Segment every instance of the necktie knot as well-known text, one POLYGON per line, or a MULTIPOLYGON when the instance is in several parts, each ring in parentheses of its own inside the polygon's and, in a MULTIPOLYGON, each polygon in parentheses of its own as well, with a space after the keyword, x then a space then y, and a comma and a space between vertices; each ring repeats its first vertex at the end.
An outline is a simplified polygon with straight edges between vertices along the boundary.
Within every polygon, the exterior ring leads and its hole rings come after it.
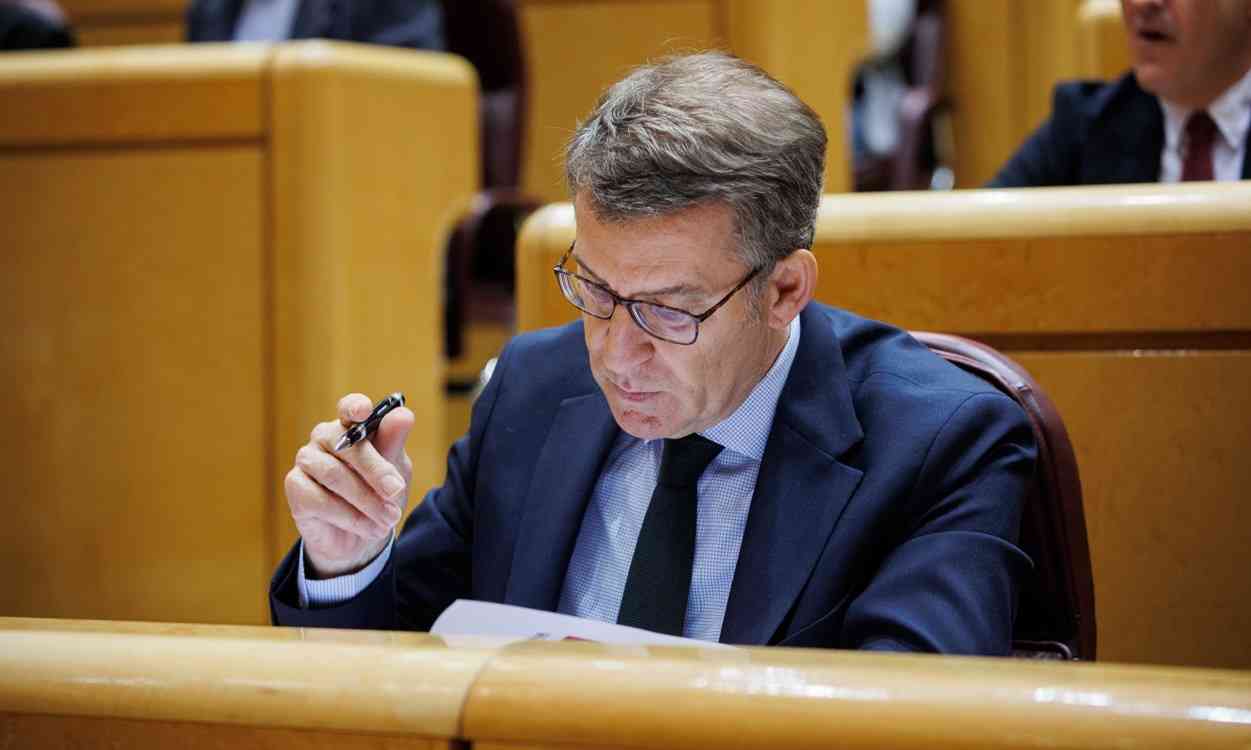
POLYGON ((679 439, 665 439, 658 483, 669 488, 681 488, 694 487, 709 464, 722 450, 722 446, 695 433, 679 439))

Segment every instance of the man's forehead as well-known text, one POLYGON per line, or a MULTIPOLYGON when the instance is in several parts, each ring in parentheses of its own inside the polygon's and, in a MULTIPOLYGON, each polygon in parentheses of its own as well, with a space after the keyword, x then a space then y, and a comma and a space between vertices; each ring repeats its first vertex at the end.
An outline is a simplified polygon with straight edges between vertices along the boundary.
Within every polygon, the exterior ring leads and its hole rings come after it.
POLYGON ((575 243, 571 257, 582 274, 609 287, 619 294, 629 297, 637 296, 652 297, 676 295, 704 294, 710 290, 699 270, 699 264, 675 257, 666 257, 664 253, 648 253, 649 258, 617 258, 611 253, 580 252, 581 245, 575 243))

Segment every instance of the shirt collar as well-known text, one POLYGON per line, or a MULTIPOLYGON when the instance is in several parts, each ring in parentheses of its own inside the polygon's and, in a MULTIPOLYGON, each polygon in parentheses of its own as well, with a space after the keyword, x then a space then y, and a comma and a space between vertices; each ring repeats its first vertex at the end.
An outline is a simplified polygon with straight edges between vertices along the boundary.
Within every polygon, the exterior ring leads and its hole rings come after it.
POLYGON ((801 333, 800 320, 797 315, 788 328, 786 344, 767 373, 755 386, 744 401, 729 417, 701 432, 703 436, 720 444, 725 448, 758 461, 762 460, 779 398, 796 355, 801 333))
MULTIPOLYGON (((1228 146, 1236 151, 1245 139, 1251 123, 1251 68, 1242 78, 1209 105, 1207 111, 1217 125, 1218 130, 1228 146)), ((1173 103, 1161 98, 1160 100, 1165 116, 1166 149, 1179 150, 1181 136, 1185 123, 1193 110, 1173 103)))

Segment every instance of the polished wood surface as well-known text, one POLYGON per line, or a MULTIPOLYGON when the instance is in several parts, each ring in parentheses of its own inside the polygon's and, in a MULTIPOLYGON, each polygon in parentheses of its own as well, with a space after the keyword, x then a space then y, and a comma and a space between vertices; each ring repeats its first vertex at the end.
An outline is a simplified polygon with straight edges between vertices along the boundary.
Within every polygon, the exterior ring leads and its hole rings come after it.
MULTIPOLYGON (((1251 299, 1245 290, 1251 264, 1251 184, 1203 184, 826 196, 820 208, 814 249, 820 266, 817 299, 904 327, 962 334, 988 342, 1021 362, 1054 400, 1067 424, 1081 472, 1095 581, 1100 658, 1115 661, 1251 669, 1251 576, 1251 557, 1239 513, 1251 471, 1243 457, 1251 446, 1251 299)), ((519 325, 526 330, 574 320, 575 312, 561 296, 549 270, 574 238, 574 215, 568 203, 542 208, 523 229, 518 249, 519 325)))
POLYGON ((1246 747, 1251 741, 1251 672, 1040 662, 1000 659, 889 655, 785 648, 708 649, 527 641, 511 644, 484 638, 441 638, 423 634, 0 618, 0 735, 8 747, 227 747, 239 743, 258 747, 693 748, 713 747, 1096 748, 1246 747))
POLYGON ((7 53, 0 61, 0 97, 40 116, 0 118, 0 148, 115 144, 119 142, 146 143, 192 140, 256 140, 264 130, 263 71, 270 53, 266 45, 217 45, 136 47, 42 52, 7 53))
POLYGON ((223 750, 229 748, 247 748, 251 750, 434 750, 438 747, 459 750, 464 746, 452 741, 435 740, 396 734, 307 730, 184 722, 0 713, 0 736, 7 739, 6 750, 63 748, 67 750, 115 750, 119 748, 160 750, 175 747, 179 750, 223 750))
POLYGON ((267 612, 262 589, 270 556, 262 491, 270 473, 265 442, 264 304, 258 260, 263 256, 262 155, 249 147, 170 148, 151 150, 0 151, 0 182, 4 188, 5 272, 0 275, 0 368, 9 374, 8 428, 0 434, 0 462, 5 476, 6 522, 0 525, 1 613, 72 617, 114 617, 263 622, 267 612))
POLYGON ((358 747, 398 747, 398 736, 446 744, 460 733, 460 714, 466 693, 496 645, 465 640, 452 649, 440 638, 423 634, 122 623, 88 623, 0 618, 0 722, 7 747, 43 746, 44 740, 60 746, 111 746, 101 739, 156 748, 161 740, 187 742, 193 747, 223 747, 233 740, 273 747, 309 738, 315 747, 328 746, 342 732, 358 747))
POLYGON ((59 0, 59 4, 65 12, 74 30, 78 45, 86 47, 100 47, 105 46, 167 44, 182 42, 185 37, 185 14, 190 0, 59 0))
POLYGON ((757 648, 723 651, 530 642, 495 653, 474 682, 464 711, 463 732, 479 748, 629 747, 634 748, 916 747, 937 748, 1108 748, 1245 747, 1251 740, 1251 675, 1243 672, 1046 663, 952 657, 883 655, 799 649, 757 648))
POLYGON ((1128 43, 1119 0, 1084 0, 1079 12, 1080 77, 1113 81, 1131 67, 1128 43))
POLYGON ((269 618, 264 595, 271 570, 294 537, 280 483, 313 424, 331 417, 343 393, 404 391, 421 425, 409 439, 417 496, 442 479, 445 450, 440 303, 442 248, 452 221, 477 188, 476 78, 465 61, 448 55, 320 42, 280 45, 208 45, 16 54, 0 58, 0 91, 15 111, 51 110, 55 118, 0 118, 0 219, 6 227, 6 273, 0 276, 0 366, 12 376, 13 415, 0 443, 11 499, 10 522, 0 526, 0 562, 14 577, 0 589, 0 614, 261 623, 269 618))

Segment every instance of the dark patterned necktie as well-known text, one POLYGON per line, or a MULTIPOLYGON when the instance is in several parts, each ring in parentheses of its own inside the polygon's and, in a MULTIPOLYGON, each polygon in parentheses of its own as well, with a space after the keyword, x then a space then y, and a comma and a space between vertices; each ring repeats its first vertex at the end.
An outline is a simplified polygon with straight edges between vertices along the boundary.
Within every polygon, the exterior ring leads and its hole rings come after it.
POLYGON ((1213 148, 1217 131, 1216 124, 1205 110, 1198 110, 1190 115, 1185 125, 1184 138, 1184 155, 1181 181, 1205 181, 1214 179, 1213 164, 1213 148))
POLYGON ((693 434, 679 439, 665 439, 659 479, 648 506, 630 567, 618 617, 618 623, 674 635, 682 635, 692 574, 695 545, 697 509, 697 482, 708 465, 722 450, 722 446, 698 435, 693 434))

